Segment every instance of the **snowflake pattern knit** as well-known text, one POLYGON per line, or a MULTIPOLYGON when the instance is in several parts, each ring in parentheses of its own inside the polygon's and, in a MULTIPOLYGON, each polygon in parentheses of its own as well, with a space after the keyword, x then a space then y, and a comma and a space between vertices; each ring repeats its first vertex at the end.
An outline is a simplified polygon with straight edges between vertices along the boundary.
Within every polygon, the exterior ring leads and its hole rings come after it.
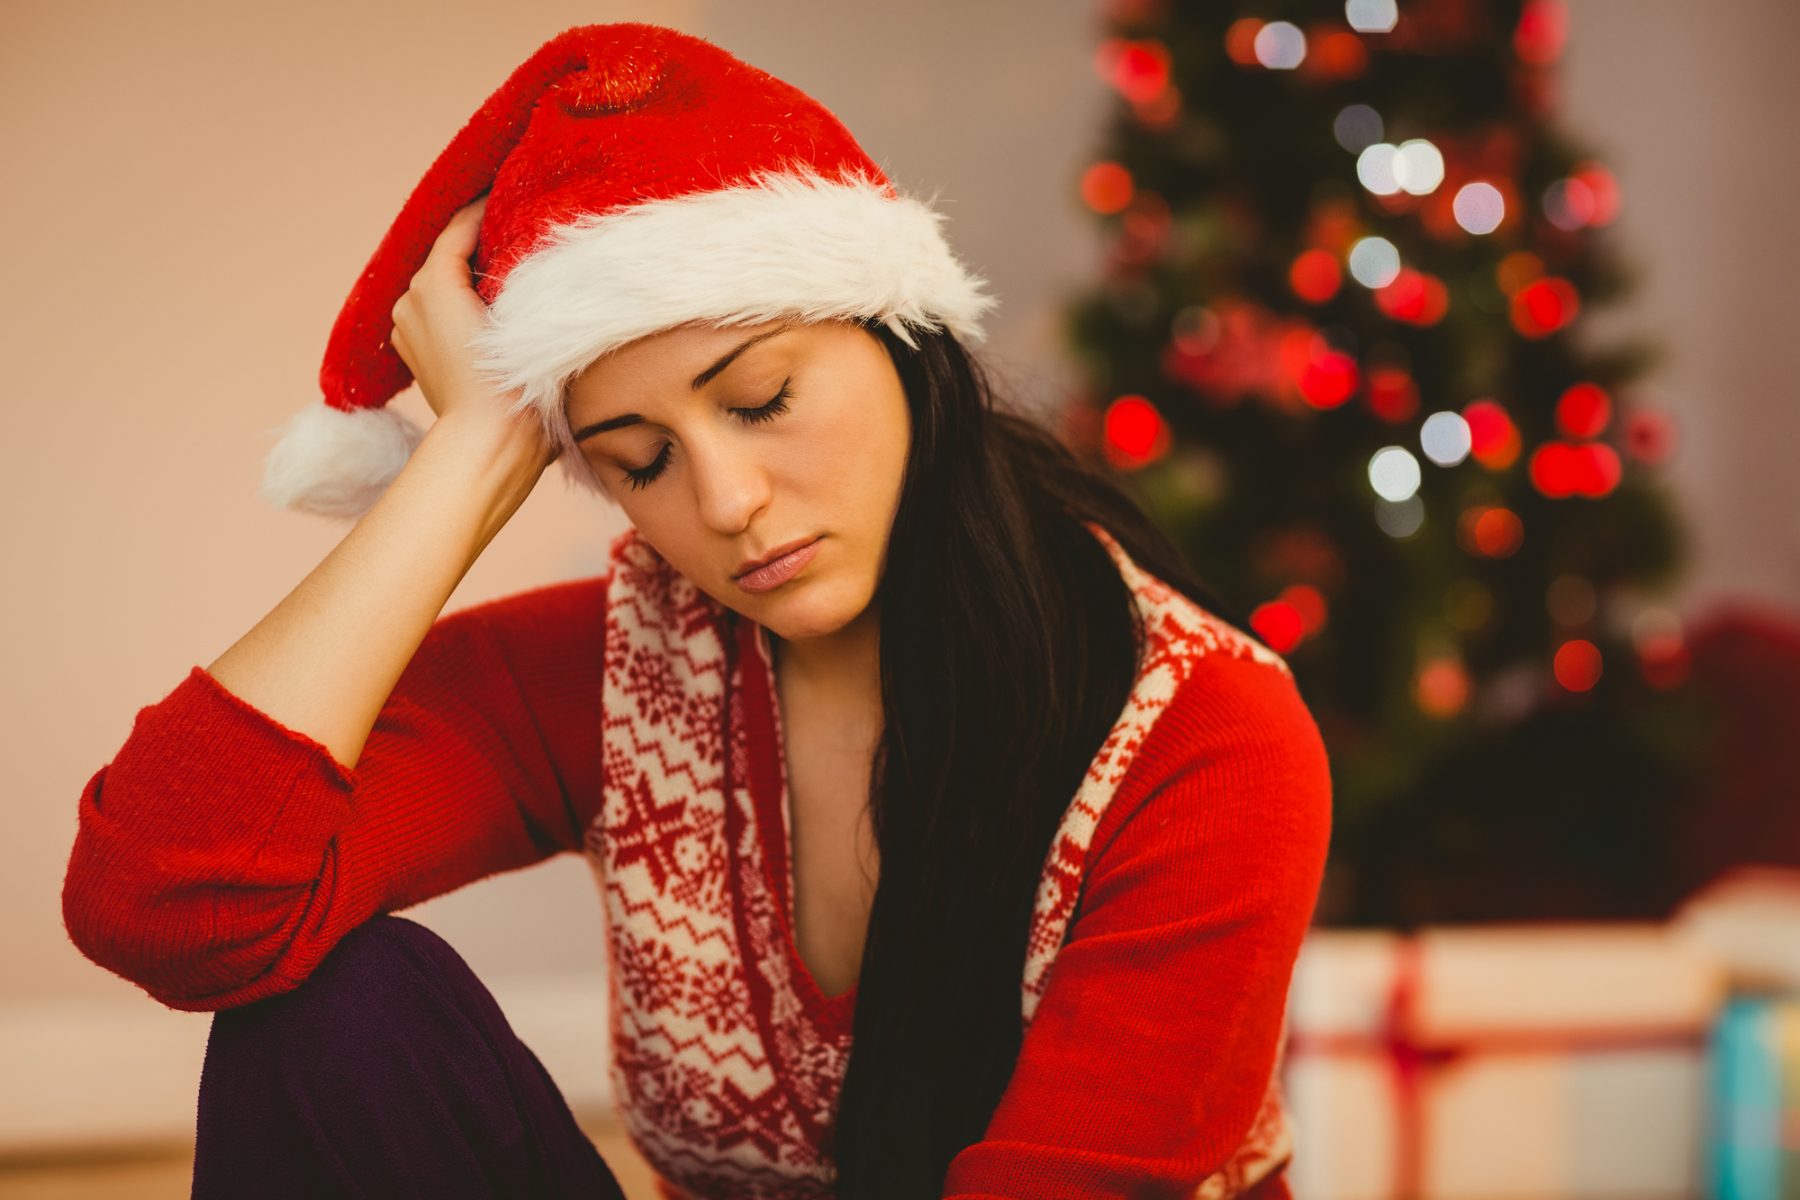
MULTIPOLYGON (((794 946, 786 787, 779 736, 772 746, 746 732, 778 717, 766 630, 739 619, 675 571, 631 529, 614 544, 605 647, 604 798, 584 845, 605 902, 614 1010, 612 1077, 628 1132, 659 1172, 668 1197, 824 1197, 830 1195, 832 1116, 849 1049, 855 990, 824 997, 794 946)), ((1021 1013, 1027 1030, 1068 931, 1092 838, 1139 747, 1182 683, 1206 654, 1246 656, 1287 674, 1280 657, 1142 570, 1101 526, 1090 524, 1130 587, 1144 639, 1139 672, 1127 702, 1067 810, 1041 876, 1021 990, 1021 1013)), ((1278 1052, 1261 1107, 1239 1151, 1192 1194, 1201 1200, 1238 1196, 1291 1155, 1291 1136, 1280 1093, 1278 1052)))

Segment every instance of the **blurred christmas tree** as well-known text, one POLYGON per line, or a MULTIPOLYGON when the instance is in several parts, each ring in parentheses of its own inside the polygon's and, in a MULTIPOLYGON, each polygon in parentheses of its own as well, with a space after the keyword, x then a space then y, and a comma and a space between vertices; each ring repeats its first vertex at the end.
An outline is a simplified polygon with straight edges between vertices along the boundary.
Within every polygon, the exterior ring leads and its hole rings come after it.
POLYGON ((1632 389, 1654 358, 1646 345, 1583 346, 1581 318, 1629 286, 1603 232, 1620 204, 1609 170, 1550 123, 1565 13, 1555 0, 1270 0, 1236 6, 1116 0, 1095 63, 1120 96, 1106 146, 1080 177, 1081 198, 1105 226, 1106 277, 1068 310, 1069 335, 1087 378, 1086 395, 1068 410, 1067 441, 1091 460, 1103 459, 1179 542, 1198 571, 1291 665, 1332 752, 1336 804, 1334 845, 1319 920, 1342 925, 1663 914, 1674 831, 1710 744, 1706 713, 1683 686, 1686 661, 1680 621, 1659 601, 1681 566, 1680 535, 1655 469, 1674 451, 1671 422, 1632 389))

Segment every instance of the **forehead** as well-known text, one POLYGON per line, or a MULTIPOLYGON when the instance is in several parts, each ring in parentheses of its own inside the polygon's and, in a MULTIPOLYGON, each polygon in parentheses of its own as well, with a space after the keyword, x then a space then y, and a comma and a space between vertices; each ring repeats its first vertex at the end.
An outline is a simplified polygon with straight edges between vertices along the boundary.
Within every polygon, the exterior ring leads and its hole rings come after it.
POLYGON ((593 362, 570 383, 570 396, 578 399, 586 393, 612 392, 627 388, 634 390, 690 390, 695 379, 717 364, 718 360, 752 338, 758 340, 742 353, 748 354, 763 346, 798 338, 805 326, 789 318, 748 325, 718 326, 694 323, 656 332, 614 349, 593 362))

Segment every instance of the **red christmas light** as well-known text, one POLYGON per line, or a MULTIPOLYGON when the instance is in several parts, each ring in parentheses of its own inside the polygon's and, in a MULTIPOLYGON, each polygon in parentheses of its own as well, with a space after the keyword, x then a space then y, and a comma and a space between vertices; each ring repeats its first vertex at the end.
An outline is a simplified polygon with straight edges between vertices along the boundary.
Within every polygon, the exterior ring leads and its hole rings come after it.
POLYGON ((1619 482, 1621 471, 1618 455, 1611 447, 1601 443, 1548 442, 1534 450, 1528 465, 1528 472, 1534 486, 1546 496, 1555 499, 1571 497, 1599 498, 1611 492, 1619 482))
POLYGON ((1515 53, 1521 61, 1535 65, 1551 64, 1561 55, 1566 40, 1567 14, 1561 0, 1527 0, 1514 31, 1513 44, 1515 53))
POLYGON ((1652 465, 1662 463, 1672 456, 1677 441, 1673 422, 1665 414, 1652 410, 1638 409, 1628 413, 1624 420, 1624 431, 1627 450, 1639 461, 1652 465))
POLYGON ((1458 660, 1448 657, 1440 657, 1429 660, 1420 668, 1415 683, 1415 701, 1422 712, 1441 718, 1453 716, 1465 706, 1471 689, 1468 672, 1458 660))
POLYGON ((1301 615, 1292 605, 1277 599, 1257 606, 1250 615, 1249 620, 1253 630, 1276 652, 1284 654, 1291 651, 1303 637, 1303 621, 1301 615))
POLYGON ((1308 52, 1300 67, 1299 74, 1310 81, 1329 82, 1353 79, 1361 76, 1366 70, 1368 62, 1367 49, 1362 39, 1354 33, 1341 29, 1325 33, 1323 26, 1315 25, 1307 34, 1308 52))
POLYGON ((1108 407, 1103 420, 1104 438, 1103 447, 1107 457, 1114 465, 1129 470, 1139 469, 1167 453, 1171 440, 1170 430, 1160 412, 1144 396, 1126 395, 1117 398, 1108 407))
POLYGON ((1513 294, 1510 309, 1511 322, 1522 336, 1535 339, 1548 336, 1572 322, 1580 310, 1579 296, 1573 285, 1563 278, 1545 277, 1525 285, 1513 294))
POLYGON ((1181 96, 1178 88, 1171 85, 1166 87, 1152 99, 1132 106, 1133 116, 1141 126, 1153 131, 1166 131, 1174 125, 1181 112, 1181 96))
POLYGON ((1491 399, 1481 399, 1466 405, 1462 414, 1471 431, 1471 454, 1482 465, 1491 470, 1503 470, 1514 462, 1521 450, 1521 439, 1516 426, 1504 408, 1491 399))
POLYGON ((1402 267, 1394 280, 1373 292, 1377 305, 1388 317, 1420 325, 1429 325, 1441 320, 1448 308, 1448 291, 1441 280, 1409 267, 1402 267))
POLYGON ((1593 643, 1584 639, 1570 639, 1556 649, 1553 659, 1553 674, 1559 684, 1569 692, 1584 692, 1592 689, 1602 674, 1602 662, 1599 650, 1593 643))
POLYGON ((1122 165, 1111 161, 1093 163, 1083 174, 1080 183, 1080 193, 1084 202, 1094 211, 1104 215, 1116 213, 1124 209, 1131 201, 1135 190, 1132 176, 1122 165))
POLYGON ((1386 421, 1397 423, 1409 420, 1415 415, 1419 407, 1419 395, 1416 382, 1407 370, 1392 366, 1376 366, 1368 369, 1365 393, 1370 410, 1386 421))
POLYGON ((1323 594, 1316 588, 1308 584, 1293 584, 1283 590, 1278 597, 1281 601, 1291 606, 1300 617, 1303 635, 1310 636, 1323 627, 1327 616, 1328 606, 1323 594))
POLYGON ((1260 63, 1255 50, 1255 39, 1264 22, 1257 18, 1245 17, 1235 21, 1228 27, 1225 37, 1225 47, 1228 58, 1237 65, 1247 67, 1259 67, 1260 63))
POLYGON ((1589 224, 1596 225, 1606 225, 1616 219, 1620 204, 1619 188, 1612 173, 1598 163, 1589 162, 1578 165, 1571 173, 1570 177, 1581 182, 1593 198, 1594 210, 1589 224))
POLYGON ((1289 268, 1289 284, 1296 296, 1309 303, 1322 304, 1336 295, 1341 285, 1343 271, 1335 255, 1321 249, 1312 249, 1304 252, 1295 259, 1289 268))
POLYGON ((1466 551, 1490 558, 1505 558, 1516 552, 1523 541, 1523 524, 1516 515, 1504 507, 1477 505, 1465 510, 1458 522, 1458 539, 1466 551))
POLYGON ((1593 382, 1580 382, 1569 387, 1558 400, 1555 412, 1555 422, 1564 435, 1571 438, 1592 438, 1604 430, 1610 419, 1612 404, 1606 391, 1593 382))
POLYGON ((1158 97, 1168 86, 1170 78, 1170 53, 1161 43, 1149 40, 1113 39, 1105 40, 1099 49, 1097 65, 1103 78, 1125 98, 1135 104, 1146 104, 1158 97))
POLYGON ((1340 406, 1352 396, 1357 388, 1359 372, 1356 360, 1348 354, 1332 349, 1325 349, 1316 353, 1305 364, 1297 378, 1300 393, 1307 403, 1318 409, 1330 409, 1340 406))

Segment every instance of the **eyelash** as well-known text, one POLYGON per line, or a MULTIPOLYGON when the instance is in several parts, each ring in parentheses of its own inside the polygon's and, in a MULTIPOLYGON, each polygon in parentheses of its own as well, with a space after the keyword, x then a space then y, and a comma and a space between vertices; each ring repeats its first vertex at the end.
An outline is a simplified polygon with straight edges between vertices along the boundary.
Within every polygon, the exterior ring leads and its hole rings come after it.
MULTIPOLYGON (((769 421, 787 412, 789 408, 787 401, 791 398, 791 377, 784 381, 776 395, 767 403, 757 408, 730 410, 740 415, 747 423, 755 424, 769 421)), ((633 490, 647 486, 663 473, 667 466, 669 457, 669 444, 665 443, 657 458, 647 467, 640 469, 625 469, 624 475, 625 480, 633 490)))

